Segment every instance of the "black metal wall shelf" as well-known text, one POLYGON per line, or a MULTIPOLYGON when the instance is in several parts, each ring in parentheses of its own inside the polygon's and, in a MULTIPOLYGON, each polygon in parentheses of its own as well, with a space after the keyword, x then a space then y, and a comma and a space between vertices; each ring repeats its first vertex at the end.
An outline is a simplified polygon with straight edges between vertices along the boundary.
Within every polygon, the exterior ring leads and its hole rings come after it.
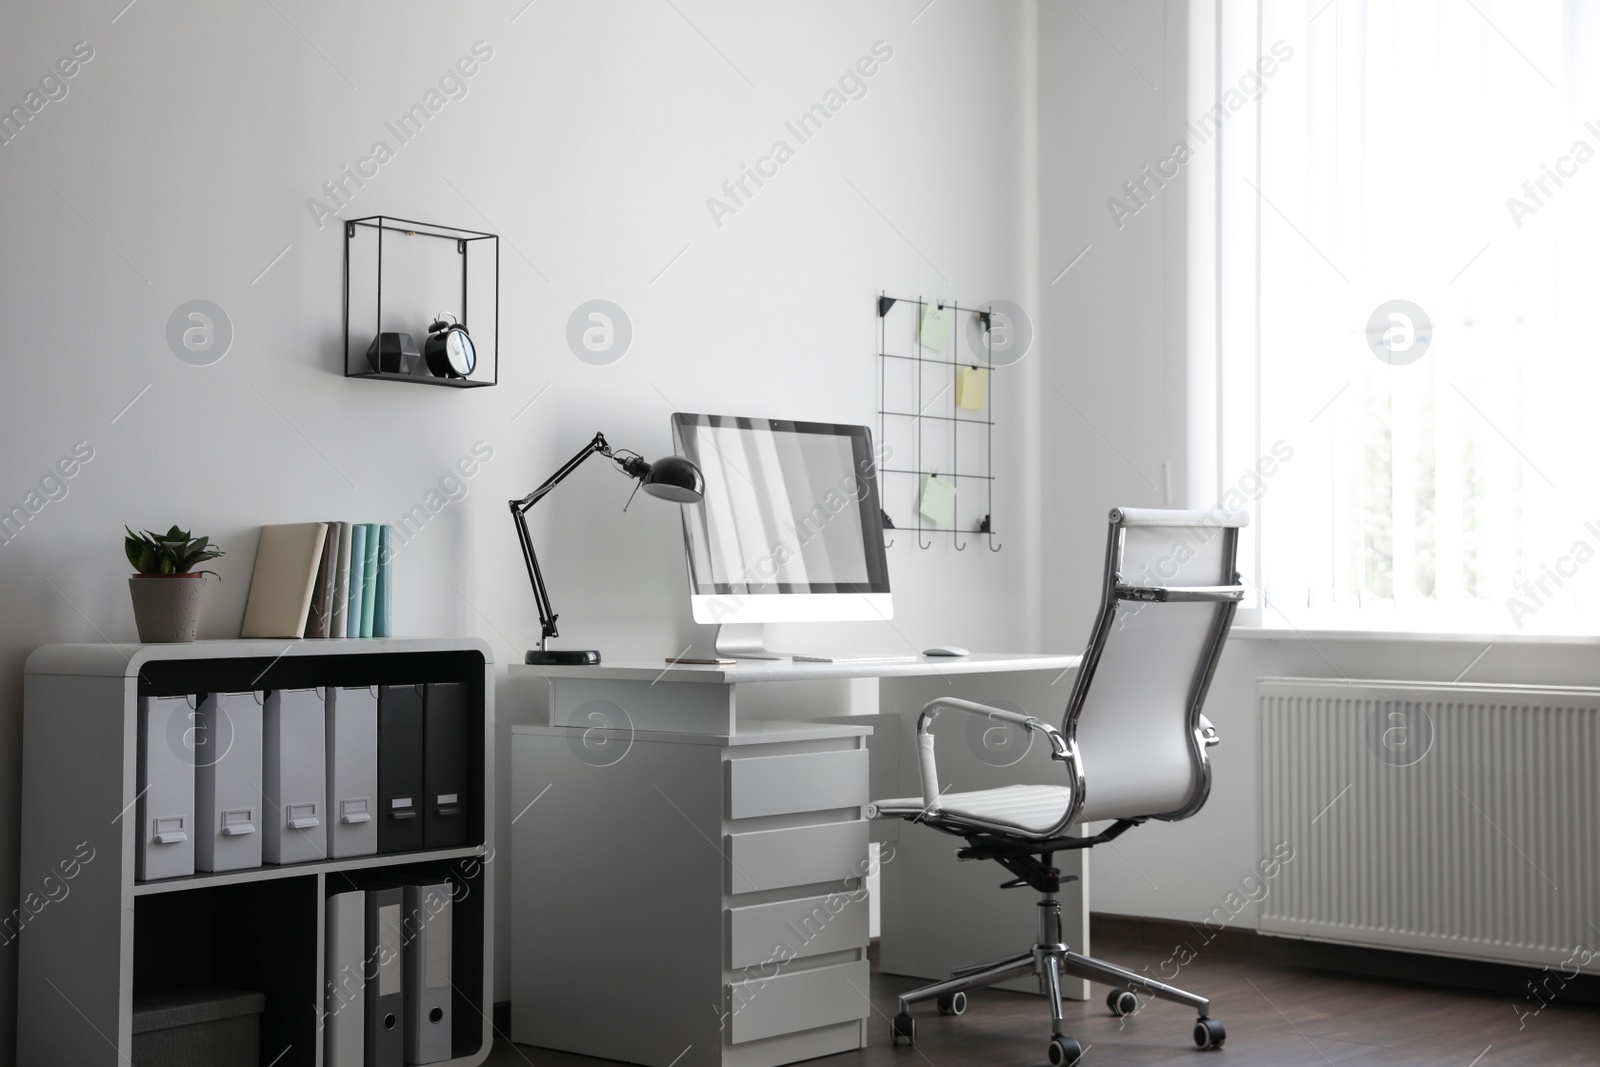
POLYGON ((934 540, 923 542, 923 534, 948 535, 957 552, 966 549, 965 533, 987 537, 990 551, 1000 551, 993 522, 993 381, 985 381, 983 410, 965 417, 957 404, 951 379, 962 368, 982 369, 994 374, 991 309, 960 305, 953 302, 903 298, 881 293, 875 298, 879 365, 878 441, 880 450, 889 440, 889 419, 908 421, 912 445, 911 466, 880 466, 878 474, 916 480, 910 487, 912 526, 894 523, 890 505, 903 499, 904 483, 893 486, 884 478, 880 494, 884 502, 886 535, 891 530, 914 533, 920 549, 932 548, 934 540), (924 478, 933 477, 958 483, 950 526, 928 526, 917 505, 924 478), (948 338, 949 354, 926 355, 918 337, 925 307, 952 310, 955 334, 948 338), (889 351, 888 317, 896 302, 914 306, 910 339, 912 355, 889 351), (929 425, 942 428, 950 469, 931 470, 923 440, 929 425), (963 312, 973 317, 983 341, 978 360, 960 358, 963 312), (963 500, 959 482, 981 482, 983 513, 979 519, 968 509, 969 530, 961 529, 963 500), (963 425, 981 428, 983 437, 982 460, 976 462, 968 451, 969 468, 963 468, 960 442, 963 425), (890 385, 890 366, 910 362, 913 382, 895 388, 890 385), (947 382, 925 399, 928 370, 947 382), (948 405, 939 413, 930 412, 949 393, 948 405))
POLYGON ((345 221, 343 297, 344 319, 344 376, 456 388, 480 388, 498 384, 499 271, 499 239, 497 234, 379 215, 345 221), (420 361, 414 373, 377 370, 368 359, 368 346, 381 332, 409 332, 420 350, 426 338, 428 325, 441 312, 449 312, 467 329, 477 354, 477 364, 468 376, 459 378, 435 376, 420 361), (413 238, 433 239, 413 246, 413 238), (390 288, 385 289, 386 265, 390 288), (358 303, 351 303, 354 289, 358 303), (469 305, 474 316, 469 324, 469 305), (441 274, 450 285, 441 284, 441 274))

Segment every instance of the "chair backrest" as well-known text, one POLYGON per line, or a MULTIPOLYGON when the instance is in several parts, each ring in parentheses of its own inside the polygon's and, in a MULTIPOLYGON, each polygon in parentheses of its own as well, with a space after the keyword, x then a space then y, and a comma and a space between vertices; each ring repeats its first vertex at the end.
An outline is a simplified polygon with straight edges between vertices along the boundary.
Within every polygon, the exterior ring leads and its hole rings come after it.
POLYGON ((1237 536, 1248 517, 1238 513, 1116 508, 1111 512, 1102 605, 1069 702, 1061 731, 1078 753, 1081 775, 1076 822, 1145 817, 1180 820, 1199 810, 1209 791, 1210 773, 1199 721, 1202 705, 1242 592, 1236 570, 1237 536))

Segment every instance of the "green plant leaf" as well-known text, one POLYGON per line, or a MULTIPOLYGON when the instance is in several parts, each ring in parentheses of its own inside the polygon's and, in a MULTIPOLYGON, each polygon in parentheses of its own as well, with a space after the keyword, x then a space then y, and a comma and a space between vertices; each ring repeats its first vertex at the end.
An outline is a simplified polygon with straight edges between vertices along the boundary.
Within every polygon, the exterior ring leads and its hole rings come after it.
MULTIPOLYGON (((191 538, 189 532, 173 525, 166 534, 157 534, 149 530, 137 535, 126 526, 125 552, 139 574, 191 574, 197 564, 222 556, 224 551, 211 545, 208 537, 191 538)), ((213 570, 198 572, 215 574, 213 570)))

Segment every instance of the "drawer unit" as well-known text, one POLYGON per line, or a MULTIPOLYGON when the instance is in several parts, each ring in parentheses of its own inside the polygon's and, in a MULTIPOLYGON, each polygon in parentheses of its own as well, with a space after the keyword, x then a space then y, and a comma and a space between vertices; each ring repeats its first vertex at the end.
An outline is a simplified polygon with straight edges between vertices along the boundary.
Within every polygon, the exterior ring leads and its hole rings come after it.
POLYGON ((858 748, 850 750, 767 756, 748 756, 729 759, 726 763, 728 818, 737 819, 864 806, 868 801, 868 752, 858 748))
POLYGON ((867 871, 868 825, 865 819, 843 822, 727 835, 725 852, 727 881, 730 893, 738 894, 834 881, 863 876, 867 871))
POLYGON ((736 1045, 750 1041, 863 1019, 868 1010, 865 994, 869 988, 870 976, 868 961, 861 961, 786 973, 770 978, 757 978, 729 985, 730 1043, 736 1045))
POLYGON ((727 909, 727 966, 733 969, 755 967, 773 960, 798 959, 834 952, 862 948, 869 942, 869 903, 864 885, 855 891, 727 909))
POLYGON ((601 768, 584 760, 580 727, 513 726, 513 845, 513 924, 512 1037, 520 1042, 632 1064, 684 1067, 774 1067, 864 1047, 869 1003, 868 823, 861 815, 869 798, 866 726, 764 722, 750 732, 767 736, 759 741, 683 731, 636 732, 623 759, 601 768), (622 854, 643 860, 646 884, 596 865, 594 841, 637 841, 622 854), (568 922, 567 915, 604 913, 615 919, 598 927, 568 922), (630 1004, 631 1025, 616 1026, 616 1004, 630 1004))

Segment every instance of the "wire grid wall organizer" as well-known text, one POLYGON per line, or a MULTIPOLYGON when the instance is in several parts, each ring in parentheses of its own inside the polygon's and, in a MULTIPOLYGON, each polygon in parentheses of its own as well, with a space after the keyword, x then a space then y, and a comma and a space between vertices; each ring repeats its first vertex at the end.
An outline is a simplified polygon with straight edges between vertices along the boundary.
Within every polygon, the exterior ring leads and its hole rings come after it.
POLYGON ((892 547, 897 531, 914 535, 919 548, 928 549, 936 542, 924 534, 948 535, 956 551, 966 550, 968 532, 986 537, 991 551, 1000 551, 993 519, 993 383, 989 379, 994 372, 991 309, 880 294, 876 297, 878 380, 878 444, 882 458, 879 471, 887 544, 892 547), (955 488, 953 512, 948 526, 930 522, 920 508, 927 478, 947 482, 955 488), (957 404, 957 377, 968 368, 985 371, 982 410, 965 410, 957 404), (949 309, 953 313, 942 348, 922 345, 921 323, 927 309, 949 309))

